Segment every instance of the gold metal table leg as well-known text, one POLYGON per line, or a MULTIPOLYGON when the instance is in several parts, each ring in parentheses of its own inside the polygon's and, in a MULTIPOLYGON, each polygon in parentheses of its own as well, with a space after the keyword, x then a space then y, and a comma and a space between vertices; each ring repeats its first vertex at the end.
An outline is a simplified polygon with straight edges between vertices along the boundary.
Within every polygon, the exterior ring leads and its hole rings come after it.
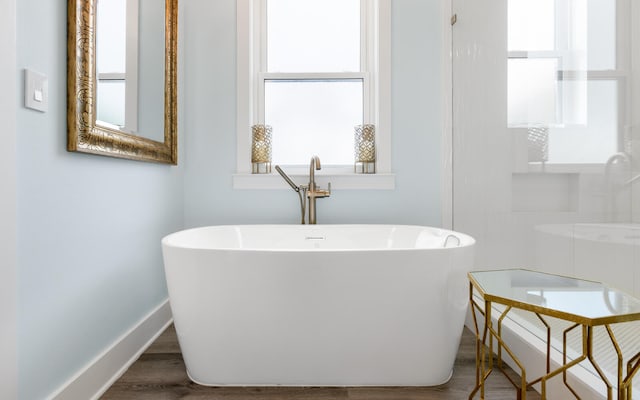
MULTIPOLYGON (((570 368, 587 358, 586 333, 585 327, 583 327, 583 355, 567 364, 566 349, 566 337, 568 332, 581 325, 576 324, 564 330, 563 337, 563 365, 558 369, 549 372, 550 368, 550 360, 548 360, 548 372, 543 376, 529 383, 530 386, 540 382, 541 386, 541 399, 546 399, 546 382, 551 378, 561 373, 563 374, 563 381, 568 388, 577 399, 581 399, 580 398, 573 388, 568 385, 566 378, 566 371, 570 368)), ((550 346, 548 346, 548 351, 550 351, 550 346)))
MULTIPOLYGON (((627 365, 627 374, 623 377, 624 370, 623 355, 620 347, 610 325, 604 325, 605 329, 606 329, 612 344, 616 352, 618 360, 617 366, 618 370, 617 378, 618 382, 618 400, 628 400, 632 399, 632 380, 633 378, 640 368, 640 352, 638 353, 628 360, 627 365)), ((604 379, 607 384, 609 388, 608 381, 604 379)))
POLYGON ((493 369, 493 340, 491 336, 491 330, 492 332, 491 323, 492 325, 491 316, 491 302, 485 300, 485 321, 483 333, 482 346, 482 366, 481 364, 482 373, 481 399, 485 399, 485 386, 484 384, 487 378, 491 373, 493 369), (488 370, 484 372, 484 369, 487 351, 487 339, 489 339, 489 347, 488 351, 489 357, 488 364, 489 362, 488 370))
MULTIPOLYGON (((542 392, 542 399, 546 397, 545 389, 546 381, 561 372, 563 375, 563 381, 565 385, 578 400, 580 397, 567 380, 567 370, 585 360, 588 359, 607 388, 607 400, 613 399, 613 387, 594 358, 593 349, 594 331, 594 327, 577 324, 568 327, 563 333, 563 365, 558 369, 548 374, 541 378, 542 392), (582 327, 582 338, 583 350, 581 356, 568 363, 567 362, 567 334, 578 326, 582 327)), ((618 387, 617 400, 630 400, 632 397, 631 383, 634 376, 640 369, 640 353, 637 354, 628 361, 627 366, 627 374, 623 378, 623 355, 618 343, 612 330, 609 325, 604 325, 618 358, 618 387)))
POLYGON ((551 330, 550 326, 546 321, 540 314, 536 313, 535 314, 544 325, 546 328, 547 333, 546 338, 546 373, 548 374, 550 371, 550 361, 551 339, 551 330))
POLYGON ((473 399, 477 392, 480 391, 480 398, 485 399, 485 381, 491 373, 493 369, 493 362, 492 357, 493 353, 493 349, 491 337, 493 329, 490 327, 491 323, 491 302, 485 301, 485 307, 483 311, 473 298, 473 285, 470 283, 470 303, 476 336, 476 385, 469 396, 469 400, 473 399), (481 335, 476 315, 476 310, 485 317, 485 322, 481 335), (488 352, 490 357, 487 365, 487 339, 490 340, 488 352))
POLYGON ((635 356, 628 360, 627 365, 627 374, 624 381, 624 385, 626 389, 625 400, 632 400, 632 380, 633 378, 640 368, 640 352, 635 355, 635 356))
POLYGON ((615 350, 617 355, 617 377, 618 399, 620 400, 625 398, 624 391, 622 374, 623 372, 623 358, 621 350, 618 344, 614 334, 609 325, 604 325, 615 350))
POLYGON ((602 370, 595 360, 593 356, 593 327, 588 325, 587 330, 587 357, 592 365, 596 370, 601 379, 607 387, 607 399, 612 400, 612 386, 602 370))
MULTIPOLYGON (((509 306, 508 306, 501 315, 497 322, 498 328, 498 336, 502 338, 502 323, 507 314, 511 309, 513 307, 509 306)), ((502 367, 502 347, 500 344, 498 347, 497 358, 498 365, 501 369, 502 367)))
POLYGON ((526 370, 520 361, 504 342, 502 339, 502 322, 513 307, 508 306, 502 313, 497 322, 498 327, 497 334, 495 331, 494 333, 498 346, 497 362, 499 368, 504 375, 517 390, 517 398, 522 400, 526 399, 526 391, 528 386, 526 379, 526 370), (519 385, 507 374, 503 366, 502 355, 502 349, 504 349, 521 370, 521 381, 519 385))
MULTIPOLYGON (((469 289, 469 297, 476 338, 476 384, 469 396, 469 400, 472 400, 476 393, 481 389, 481 398, 484 399, 484 381, 486 377, 484 374, 484 342, 481 338, 480 331, 476 314, 476 309, 482 316, 484 313, 473 297, 473 286, 470 282, 469 289)), ((485 337, 486 335, 486 329, 485 331, 485 337)))
POLYGON ((470 303, 476 336, 476 384, 469 396, 469 400, 472 400, 479 390, 481 399, 485 399, 485 382, 493 370, 493 340, 497 342, 497 350, 498 354, 497 365, 500 370, 508 379, 517 390, 517 400, 526 400, 526 391, 528 387, 526 380, 526 370, 520 361, 502 339, 501 335, 502 331, 502 322, 512 307, 507 307, 498 318, 497 331, 493 328, 491 317, 492 308, 491 302, 485 300, 484 305, 484 312, 473 298, 473 287, 470 283, 469 296, 470 294, 470 303), (520 386, 507 374, 502 365, 502 349, 505 350, 521 370, 521 381, 520 386), (481 336, 476 314, 476 311, 483 315, 485 319, 485 321, 481 336), (489 342, 487 346, 487 339, 489 342))
MULTIPOLYGON (((577 360, 576 364, 586 359, 587 355, 586 329, 586 327, 577 323, 564 330, 563 335, 563 366, 567 365, 567 336, 570 331, 579 326, 582 328, 582 340, 583 344, 582 349, 582 354, 577 360)), ((573 387, 569 385, 566 373, 567 369, 563 369, 563 381, 565 386, 569 389, 576 399, 581 399, 577 393, 573 387)))

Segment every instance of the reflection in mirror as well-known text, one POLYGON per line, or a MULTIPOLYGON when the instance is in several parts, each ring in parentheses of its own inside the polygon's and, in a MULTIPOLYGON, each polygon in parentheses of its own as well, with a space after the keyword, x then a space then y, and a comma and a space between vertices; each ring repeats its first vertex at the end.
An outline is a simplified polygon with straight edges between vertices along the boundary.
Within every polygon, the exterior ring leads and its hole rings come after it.
POLYGON ((177 89, 176 78, 177 56, 177 0, 108 0, 68 0, 68 150, 116 157, 177 164, 177 89))
POLYGON ((96 123, 102 126, 118 129, 130 133, 137 133, 138 101, 138 15, 139 7, 138 0, 98 0, 97 7, 96 41, 97 107, 96 123))
POLYGON ((138 88, 139 92, 138 113, 139 135, 156 140, 162 140, 163 122, 157 115, 162 115, 163 109, 164 88, 162 84, 164 77, 164 60, 165 52, 163 39, 165 35, 164 17, 165 12, 162 1, 154 0, 138 0, 140 4, 139 35, 139 72, 138 88))
POLYGON ((162 119, 157 117, 163 112, 164 46, 164 8, 162 3, 157 0, 99 0, 97 4, 96 47, 97 93, 97 116, 96 123, 102 126, 160 141, 162 140, 162 119))

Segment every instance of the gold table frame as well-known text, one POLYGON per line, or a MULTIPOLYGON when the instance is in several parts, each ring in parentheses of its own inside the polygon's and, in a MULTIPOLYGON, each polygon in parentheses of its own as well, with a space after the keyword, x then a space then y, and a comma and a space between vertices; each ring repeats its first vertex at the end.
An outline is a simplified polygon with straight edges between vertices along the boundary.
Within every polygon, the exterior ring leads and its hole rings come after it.
MULTIPOLYGON (((475 271, 468 273, 470 306, 476 335, 476 384, 469 396, 470 400, 480 391, 480 399, 485 399, 485 382, 494 369, 493 354, 493 338, 497 343, 497 367, 507 378, 516 389, 518 400, 526 400, 527 389, 540 382, 541 387, 541 399, 546 400, 546 381, 562 372, 564 384, 577 399, 581 398, 567 380, 567 370, 585 360, 590 362, 607 388, 607 399, 612 400, 613 387, 596 361, 593 356, 593 329, 597 326, 604 326, 617 355, 617 400, 632 400, 632 379, 640 368, 640 351, 627 361, 627 372, 624 376, 623 354, 610 325, 616 323, 640 320, 640 313, 631 313, 595 318, 590 318, 504 297, 500 297, 485 291, 472 274, 476 273, 501 271, 475 271), (512 308, 516 308, 534 313, 546 327, 546 374, 527 383, 526 368, 502 339, 502 322, 512 308), (558 318, 575 323, 563 331, 563 343, 562 366, 552 371, 550 362, 551 342, 551 328, 542 315, 558 318), (582 355, 567 363, 567 334, 581 326, 582 342, 582 355), (502 354, 503 348, 521 371, 519 383, 508 375, 503 365, 502 354), (497 319, 497 331, 494 327, 491 314, 493 302, 507 306, 497 319), (485 323, 481 334, 476 315, 476 310, 484 317, 485 323), (484 301, 484 311, 474 297, 474 288, 484 301)), ((550 276, 559 276, 520 269, 519 271, 550 276)), ((563 277, 562 278, 585 282, 585 280, 563 277)), ((513 270, 503 270, 508 272, 513 270)))

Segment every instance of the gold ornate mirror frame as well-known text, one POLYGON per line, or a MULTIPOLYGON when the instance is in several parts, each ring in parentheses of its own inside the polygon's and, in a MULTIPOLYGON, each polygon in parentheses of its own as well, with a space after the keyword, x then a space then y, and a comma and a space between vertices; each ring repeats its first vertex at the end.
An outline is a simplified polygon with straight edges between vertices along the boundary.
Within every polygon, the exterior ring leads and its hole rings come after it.
POLYGON ((67 150, 74 152, 80 152, 122 158, 172 164, 177 165, 177 16, 178 0, 165 0, 165 28, 164 141, 160 142, 143 137, 125 133, 118 130, 96 125, 96 88, 97 84, 96 67, 96 10, 97 0, 68 0, 68 49, 67 61, 68 83, 67 103, 68 141, 67 150))

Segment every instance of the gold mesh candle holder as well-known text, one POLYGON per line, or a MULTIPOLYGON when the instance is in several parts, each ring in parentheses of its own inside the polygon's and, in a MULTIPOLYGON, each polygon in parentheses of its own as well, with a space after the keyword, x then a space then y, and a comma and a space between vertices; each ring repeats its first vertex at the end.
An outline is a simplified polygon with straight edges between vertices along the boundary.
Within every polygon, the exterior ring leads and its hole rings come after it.
POLYGON ((252 173, 255 174, 271 173, 272 151, 272 127, 268 125, 260 125, 252 125, 252 150, 251 155, 252 169, 252 173))
POLYGON ((357 173, 376 173, 376 168, 375 129, 375 125, 371 124, 355 125, 354 150, 355 157, 354 172, 357 173))

